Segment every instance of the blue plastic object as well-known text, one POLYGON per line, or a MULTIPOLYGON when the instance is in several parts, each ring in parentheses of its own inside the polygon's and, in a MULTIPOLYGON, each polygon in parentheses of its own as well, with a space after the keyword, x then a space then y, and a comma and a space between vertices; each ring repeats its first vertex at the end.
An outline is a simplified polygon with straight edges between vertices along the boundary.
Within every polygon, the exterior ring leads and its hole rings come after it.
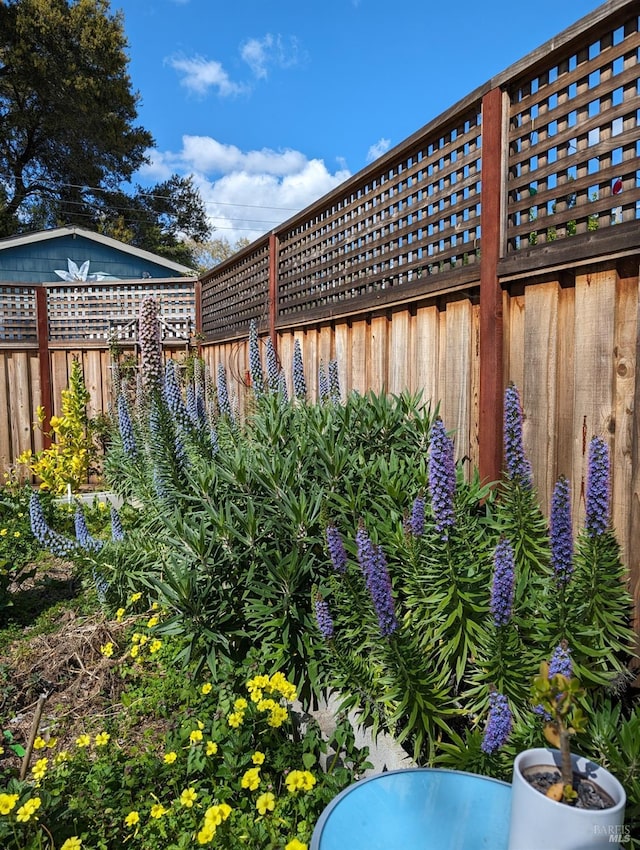
POLYGON ((387 772, 357 782, 345 789, 327 806, 317 823, 312 837, 310 850, 482 850, 506 850, 509 830, 511 785, 497 780, 459 771, 423 768, 387 772))

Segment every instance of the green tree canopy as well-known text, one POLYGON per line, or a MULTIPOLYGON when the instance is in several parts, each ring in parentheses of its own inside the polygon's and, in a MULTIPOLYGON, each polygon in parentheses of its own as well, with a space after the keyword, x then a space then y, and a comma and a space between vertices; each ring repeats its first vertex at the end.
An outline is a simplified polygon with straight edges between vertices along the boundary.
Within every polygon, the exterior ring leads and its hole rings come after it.
POLYGON ((109 0, 9 0, 0 6, 0 177, 4 190, 0 223, 3 234, 66 221, 92 226, 92 188, 116 188, 145 162, 145 151, 154 144, 150 133, 136 124, 138 95, 131 90, 122 14, 110 14, 109 0))

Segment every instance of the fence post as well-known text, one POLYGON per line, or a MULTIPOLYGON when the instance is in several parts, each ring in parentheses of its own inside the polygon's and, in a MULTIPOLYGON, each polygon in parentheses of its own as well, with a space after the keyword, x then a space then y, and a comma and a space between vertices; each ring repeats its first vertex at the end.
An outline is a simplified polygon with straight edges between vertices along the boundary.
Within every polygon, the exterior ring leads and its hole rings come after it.
POLYGON ((269 334, 271 338, 274 349, 277 353, 278 348, 277 343, 277 338, 275 326, 277 315, 278 270, 278 262, 279 240, 276 232, 271 232, 269 236, 268 259, 268 283, 269 313, 268 317, 269 325, 269 334))
POLYGON ((35 285, 36 314, 39 364, 40 387, 41 395, 41 404, 44 410, 44 420, 42 424, 43 436, 43 447, 48 449, 51 445, 51 439, 49 435, 52 412, 52 393, 49 348, 47 292, 43 285, 35 285))
POLYGON ((195 337, 198 357, 202 357, 202 284, 200 278, 194 282, 194 300, 195 322, 195 337))
POLYGON ((503 94, 501 88, 494 88, 485 94, 482 101, 482 142, 481 205, 482 217, 480 279, 480 368, 479 471, 482 482, 495 481, 500 477, 502 462, 503 339, 503 320, 502 293, 497 269, 500 256, 503 230, 503 194, 505 182, 503 127, 504 123, 503 94))

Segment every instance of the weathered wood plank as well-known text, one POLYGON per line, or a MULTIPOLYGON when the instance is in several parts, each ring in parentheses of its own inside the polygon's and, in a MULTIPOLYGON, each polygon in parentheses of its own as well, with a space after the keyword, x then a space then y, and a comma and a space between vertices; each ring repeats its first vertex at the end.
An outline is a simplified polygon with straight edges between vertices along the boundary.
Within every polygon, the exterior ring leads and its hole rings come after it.
POLYGON ((636 342, 638 334, 638 274, 636 265, 636 273, 632 275, 618 276, 616 290, 616 309, 614 363, 615 385, 615 433, 612 462, 613 477, 612 500, 612 519, 626 562, 631 552, 630 528, 633 461, 633 432, 636 359, 636 342))
POLYGON ((560 291, 558 307, 557 359, 558 367, 556 374, 557 386, 556 394, 557 424, 556 467, 554 474, 556 479, 563 475, 571 482, 572 490, 576 489, 576 483, 573 478, 574 421, 573 417, 574 403, 575 375, 574 365, 575 361, 575 287, 562 287, 560 291))
POLYGON ((343 401, 351 391, 352 387, 351 369, 349 353, 350 351, 350 329, 347 322, 340 322, 335 325, 334 334, 334 349, 337 362, 341 396, 343 401))
POLYGON ((480 330, 480 308, 475 303, 472 307, 471 326, 471 352, 470 399, 470 421, 469 444, 469 462, 466 474, 470 476, 475 468, 479 468, 480 441, 480 330))
POLYGON ((532 468, 535 485, 541 505, 547 515, 555 482, 556 386, 556 377, 558 366, 557 352, 559 283, 553 282, 545 284, 530 286, 525 289, 525 324, 524 353, 526 368, 522 397, 525 416, 523 428, 524 443, 532 468))
POLYGON ((354 321, 351 326, 351 373, 352 389, 362 394, 366 393, 368 386, 367 374, 368 332, 368 326, 366 321, 354 321))
POLYGON ((59 416, 61 413, 61 391, 66 388, 68 383, 67 356, 66 350, 51 351, 52 398, 53 408, 53 414, 59 416))
POLYGON ((410 316, 408 310, 404 310, 393 312, 389 330, 388 388, 391 394, 398 395, 409 386, 410 381, 409 372, 409 352, 411 344, 410 329, 410 316))
POLYGON ((469 456, 470 420, 471 333, 472 315, 470 300, 464 299, 449 304, 446 311, 446 330, 445 353, 446 379, 444 402, 443 419, 446 428, 454 433, 456 461, 469 456))
POLYGON ((10 397, 8 383, 8 362, 11 356, 11 351, 0 351, 0 468, 5 470, 9 467, 13 460, 13 454, 11 439, 11 418, 9 406, 10 397))
POLYGON ((376 393, 386 392, 388 387, 389 339, 388 329, 389 323, 386 316, 372 318, 370 326, 369 384, 369 388, 376 393))
POLYGON ((503 301, 505 310, 504 317, 504 326, 506 331, 503 342, 506 348, 504 384, 514 383, 521 393, 524 385, 525 364, 524 355, 524 342, 525 300, 524 295, 510 295, 505 294, 503 301))
POLYGON ((593 436, 599 436, 612 446, 611 432, 614 410, 614 374, 613 351, 615 343, 615 302, 616 274, 614 269, 576 276, 575 299, 575 362, 574 366, 575 386, 573 426, 574 448, 573 452, 574 514, 579 524, 584 516, 584 494, 587 482, 588 447, 593 436))
POLYGON ((414 319, 412 334, 411 388, 416 391, 423 390, 423 401, 430 401, 433 410, 439 401, 439 383, 438 379, 439 365, 439 323, 438 308, 434 306, 417 308, 414 319))
POLYGON ((99 350, 93 350, 84 352, 83 363, 83 372, 85 385, 90 395, 90 399, 87 405, 87 414, 91 418, 102 412, 106 406, 103 401, 103 387, 101 355, 99 350))
POLYGON ((31 407, 28 353, 24 352, 14 352, 9 362, 9 398, 12 440, 12 448, 16 456, 32 448, 31 434, 35 412, 31 407))
MULTIPOLYGON (((31 397, 30 406, 33 412, 33 420, 36 421, 36 408, 42 404, 41 397, 41 378, 39 357, 33 352, 28 353, 29 359, 30 381, 31 397)), ((38 428, 32 428, 32 432, 31 436, 33 451, 38 452, 42 450, 44 446, 43 436, 42 431, 38 428)))

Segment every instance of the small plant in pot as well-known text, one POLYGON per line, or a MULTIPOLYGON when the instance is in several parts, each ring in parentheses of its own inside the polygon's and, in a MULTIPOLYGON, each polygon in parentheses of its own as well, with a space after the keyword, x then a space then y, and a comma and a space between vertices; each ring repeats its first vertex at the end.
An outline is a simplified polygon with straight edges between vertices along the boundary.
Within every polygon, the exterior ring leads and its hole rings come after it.
POLYGON ((626 838, 623 827, 626 795, 618 780, 606 769, 570 751, 570 741, 573 734, 584 731, 587 721, 579 703, 583 690, 579 682, 572 674, 566 643, 557 647, 552 663, 543 662, 533 683, 532 696, 535 711, 545 719, 544 734, 551 748, 535 748, 520 753, 514 761, 509 850, 535 850, 542 847, 552 847, 556 850, 603 850, 620 844, 626 838))

